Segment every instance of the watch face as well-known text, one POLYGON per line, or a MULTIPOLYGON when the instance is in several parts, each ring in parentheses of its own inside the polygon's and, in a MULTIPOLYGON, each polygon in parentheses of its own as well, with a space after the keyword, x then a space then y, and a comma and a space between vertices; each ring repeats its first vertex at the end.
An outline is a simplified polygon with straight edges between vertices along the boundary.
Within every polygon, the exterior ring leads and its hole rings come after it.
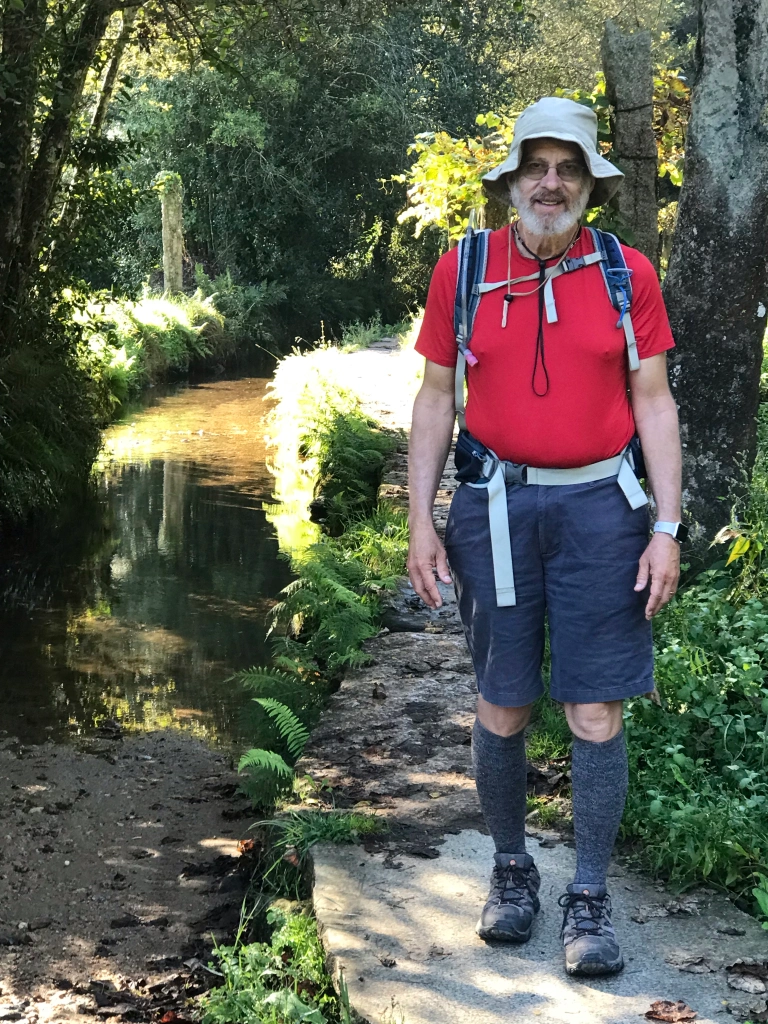
POLYGON ((675 538, 682 543, 686 541, 688 537, 689 531, 688 527, 682 523, 678 523, 675 535, 675 538))

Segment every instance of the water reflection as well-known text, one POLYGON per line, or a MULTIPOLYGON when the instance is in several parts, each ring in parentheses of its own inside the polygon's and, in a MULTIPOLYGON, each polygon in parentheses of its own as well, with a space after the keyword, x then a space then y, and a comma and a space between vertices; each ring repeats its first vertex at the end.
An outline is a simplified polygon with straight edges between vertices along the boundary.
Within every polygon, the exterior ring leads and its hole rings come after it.
POLYGON ((266 379, 250 379, 203 385, 160 397, 152 406, 108 432, 98 483, 98 499, 55 538, 44 537, 18 555, 4 576, 5 608, 0 615, 3 655, 0 661, 0 727, 28 742, 91 731, 103 718, 117 718, 128 728, 180 727, 217 742, 243 740, 242 711, 245 703, 240 688, 225 680, 238 669, 270 660, 264 619, 272 599, 291 577, 261 506, 270 498, 272 480, 264 464, 263 420, 266 379))

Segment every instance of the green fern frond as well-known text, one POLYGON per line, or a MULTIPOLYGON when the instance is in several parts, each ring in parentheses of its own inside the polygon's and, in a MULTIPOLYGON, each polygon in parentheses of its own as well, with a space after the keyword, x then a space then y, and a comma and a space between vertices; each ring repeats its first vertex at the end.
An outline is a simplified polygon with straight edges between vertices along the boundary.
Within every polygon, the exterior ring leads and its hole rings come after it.
POLYGON ((261 693, 266 690, 271 693, 277 690, 284 691, 300 691, 305 689, 304 685, 295 673, 262 667, 253 667, 236 674, 235 678, 248 690, 253 693, 261 693))
POLYGON ((242 755, 238 765, 238 772, 249 771, 261 769, 271 771, 280 776, 289 777, 293 776, 293 770, 278 753, 264 749, 254 748, 242 755))
POLYGON ((280 736, 285 742, 291 755, 295 758, 299 757, 309 737, 309 731, 293 711, 281 702, 273 698, 255 698, 256 702, 261 705, 276 725, 280 736))

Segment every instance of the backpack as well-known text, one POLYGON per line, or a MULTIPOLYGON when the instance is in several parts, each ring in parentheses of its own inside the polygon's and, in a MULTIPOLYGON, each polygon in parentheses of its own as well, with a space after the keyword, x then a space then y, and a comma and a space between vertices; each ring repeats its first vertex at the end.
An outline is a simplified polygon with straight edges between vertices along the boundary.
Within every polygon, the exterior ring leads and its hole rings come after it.
MULTIPOLYGON (((458 350, 455 381, 455 406, 460 428, 465 431, 464 410, 464 379, 467 365, 474 366, 478 361, 470 347, 474 323, 482 294, 507 285, 507 281, 492 283, 485 283, 488 255, 490 229, 475 230, 470 224, 458 247, 458 269, 454 308, 454 329, 458 350)), ((547 279, 544 289, 547 322, 557 322, 557 314, 552 286, 553 279, 563 273, 570 273, 594 263, 599 263, 609 300, 619 315, 616 327, 624 329, 630 372, 639 369, 639 357, 630 313, 632 300, 631 271, 627 266, 619 241, 615 235, 595 228, 587 227, 592 237, 594 252, 581 257, 564 258, 547 271, 547 279)), ((538 279, 538 273, 516 281, 538 279)), ((511 295, 505 295, 505 301, 511 301, 511 295)))

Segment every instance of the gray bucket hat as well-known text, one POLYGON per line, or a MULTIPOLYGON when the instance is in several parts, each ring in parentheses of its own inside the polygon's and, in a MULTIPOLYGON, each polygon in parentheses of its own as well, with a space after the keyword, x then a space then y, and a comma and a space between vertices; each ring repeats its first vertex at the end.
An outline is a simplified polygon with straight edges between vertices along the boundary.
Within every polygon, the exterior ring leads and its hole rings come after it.
POLYGON ((597 152, 597 118, 593 110, 586 106, 566 98, 554 97, 545 97, 523 110, 515 123, 513 139, 509 154, 504 162, 486 174, 482 180, 488 193, 505 203, 509 201, 509 195, 506 175, 517 170, 522 158, 524 142, 532 139, 547 138, 576 143, 582 150, 587 167, 595 182, 587 203, 588 207, 597 207, 607 202, 617 191, 624 176, 622 172, 597 152))

